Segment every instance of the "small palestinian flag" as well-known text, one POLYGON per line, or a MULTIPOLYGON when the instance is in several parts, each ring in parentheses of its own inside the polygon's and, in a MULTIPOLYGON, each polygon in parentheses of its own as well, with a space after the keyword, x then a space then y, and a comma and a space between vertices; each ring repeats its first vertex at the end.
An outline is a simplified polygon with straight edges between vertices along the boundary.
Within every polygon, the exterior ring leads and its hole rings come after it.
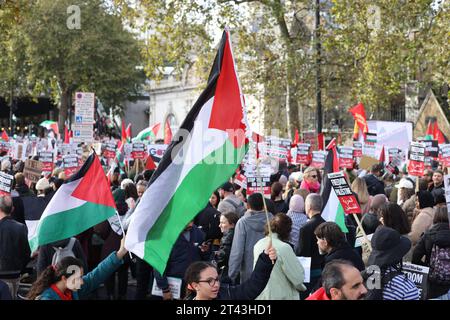
POLYGON ((98 158, 94 152, 88 158, 80 170, 76 173, 60 187, 51 200, 44 211, 34 232, 30 232, 28 236, 31 250, 36 250, 39 246, 65 239, 79 234, 91 227, 109 218, 115 214, 116 208, 104 171, 98 158))

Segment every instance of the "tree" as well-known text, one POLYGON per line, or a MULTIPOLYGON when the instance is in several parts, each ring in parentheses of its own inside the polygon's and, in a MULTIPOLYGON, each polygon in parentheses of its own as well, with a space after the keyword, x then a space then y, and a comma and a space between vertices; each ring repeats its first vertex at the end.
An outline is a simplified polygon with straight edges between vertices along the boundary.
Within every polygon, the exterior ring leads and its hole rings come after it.
POLYGON ((144 80, 144 76, 137 68, 141 63, 139 43, 131 32, 126 30, 119 16, 111 13, 101 0, 80 1, 82 0, 40 0, 32 2, 32 7, 25 15, 21 24, 17 26, 19 35, 23 35, 25 46, 19 53, 24 55, 27 68, 27 79, 34 95, 51 95, 55 101, 60 102, 59 113, 59 127, 63 128, 67 116, 70 98, 73 93, 78 90, 95 92, 97 97, 107 106, 112 107, 119 105, 131 95, 139 90, 139 86, 144 80), (80 28, 72 24, 77 19, 76 12, 71 10, 73 5, 78 6, 80 14, 80 28))

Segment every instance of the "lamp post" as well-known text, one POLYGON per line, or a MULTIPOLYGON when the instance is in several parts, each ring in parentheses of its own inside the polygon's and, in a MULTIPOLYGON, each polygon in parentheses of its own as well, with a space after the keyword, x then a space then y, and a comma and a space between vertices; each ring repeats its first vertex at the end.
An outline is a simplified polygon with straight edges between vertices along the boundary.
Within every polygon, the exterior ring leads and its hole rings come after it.
POLYGON ((321 74, 320 70, 321 58, 321 54, 320 31, 320 0, 315 0, 315 28, 314 33, 315 37, 316 57, 316 95, 317 117, 317 134, 322 133, 322 125, 323 127, 322 120, 323 122, 322 115, 321 89, 322 82, 321 84, 321 74))

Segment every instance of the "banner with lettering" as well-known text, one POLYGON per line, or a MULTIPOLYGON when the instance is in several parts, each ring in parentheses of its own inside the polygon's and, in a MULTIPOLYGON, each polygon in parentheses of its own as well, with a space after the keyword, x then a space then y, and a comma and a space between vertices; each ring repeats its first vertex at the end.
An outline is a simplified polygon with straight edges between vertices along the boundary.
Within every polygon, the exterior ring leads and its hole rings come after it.
POLYGON ((343 172, 337 172, 335 173, 329 173, 328 177, 337 196, 343 208, 344 213, 349 214, 361 214, 361 209, 357 200, 344 176, 343 172))

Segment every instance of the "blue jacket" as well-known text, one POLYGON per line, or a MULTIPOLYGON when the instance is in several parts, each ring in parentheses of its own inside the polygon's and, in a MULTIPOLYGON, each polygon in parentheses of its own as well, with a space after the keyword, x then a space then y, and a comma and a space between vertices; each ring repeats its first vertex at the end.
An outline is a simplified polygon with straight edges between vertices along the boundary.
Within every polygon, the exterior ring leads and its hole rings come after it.
MULTIPOLYGON (((90 293, 96 289, 115 271, 116 271, 119 266, 123 264, 123 260, 119 260, 116 255, 116 252, 113 252, 105 259, 93 270, 89 273, 84 276, 83 277, 84 284, 81 287, 77 292, 73 292, 73 300, 77 300, 82 299, 90 293)), ((61 300, 60 298, 54 290, 50 288, 48 288, 39 296, 38 300, 61 300)))

